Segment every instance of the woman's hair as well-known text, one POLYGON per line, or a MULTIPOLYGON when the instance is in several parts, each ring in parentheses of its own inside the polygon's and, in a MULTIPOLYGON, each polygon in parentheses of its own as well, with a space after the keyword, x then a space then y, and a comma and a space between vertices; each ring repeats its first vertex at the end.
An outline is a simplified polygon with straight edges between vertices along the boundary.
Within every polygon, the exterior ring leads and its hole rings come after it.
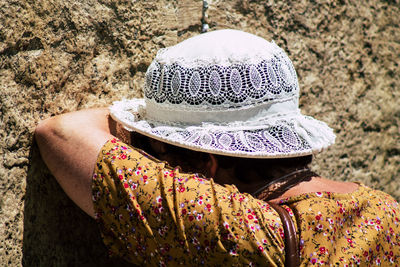
MULTIPOLYGON (((277 169, 281 172, 286 169, 288 173, 294 170, 306 168, 312 162, 312 155, 288 158, 266 159, 233 157, 220 155, 215 155, 218 162, 218 166, 225 169, 234 168, 234 172, 236 176, 241 182, 246 183, 246 179, 248 170, 256 172, 259 176, 269 180, 275 178, 277 169)), ((186 172, 201 172, 198 166, 204 166, 205 163, 210 160, 209 154, 204 152, 195 151, 162 142, 168 154, 172 156, 172 161, 168 161, 169 165, 173 167, 179 166, 186 172)), ((163 155, 153 149, 150 142, 149 137, 133 132, 131 135, 131 142, 134 147, 144 150, 147 153, 159 159, 163 159, 163 155)))

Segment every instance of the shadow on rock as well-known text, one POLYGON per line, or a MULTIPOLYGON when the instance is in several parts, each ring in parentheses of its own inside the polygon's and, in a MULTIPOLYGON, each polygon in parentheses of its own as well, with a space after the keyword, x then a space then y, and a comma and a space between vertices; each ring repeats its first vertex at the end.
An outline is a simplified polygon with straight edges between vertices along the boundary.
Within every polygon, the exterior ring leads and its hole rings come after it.
POLYGON ((121 259, 109 258, 105 247, 101 240, 100 233, 94 220, 83 212, 68 198, 49 171, 41 158, 37 145, 34 141, 30 153, 30 165, 27 176, 27 183, 25 199, 24 216, 23 253, 23 266, 132 266, 121 259))

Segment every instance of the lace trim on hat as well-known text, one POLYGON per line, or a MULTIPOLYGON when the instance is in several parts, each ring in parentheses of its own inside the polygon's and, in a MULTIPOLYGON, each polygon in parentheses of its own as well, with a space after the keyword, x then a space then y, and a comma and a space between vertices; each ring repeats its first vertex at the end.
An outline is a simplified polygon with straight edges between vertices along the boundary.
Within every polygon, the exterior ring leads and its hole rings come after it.
MULTIPOLYGON (((285 53, 274 41, 268 42, 264 39, 261 44, 256 45, 252 39, 252 47, 250 51, 247 46, 241 49, 236 46, 233 52, 231 51, 224 50, 219 53, 214 53, 210 56, 200 53, 201 55, 181 56, 181 49, 175 46, 163 48, 158 51, 155 60, 161 64, 166 64, 170 65, 174 63, 177 63, 182 66, 187 67, 193 67, 214 65, 227 66, 239 63, 254 64, 258 64, 263 59, 270 59, 274 54, 285 53)), ((183 44, 181 42, 178 46, 183 44)))
POLYGON ((245 105, 263 102, 293 96, 298 96, 299 91, 299 87, 296 73, 291 61, 281 49, 269 59, 263 59, 257 64, 238 63, 227 66, 210 64, 201 66, 191 67, 185 67, 178 63, 166 64, 161 64, 155 59, 148 69, 146 76, 145 96, 157 103, 174 104, 185 104, 192 107, 201 106, 206 106, 215 109, 222 106, 240 107, 245 105))
POLYGON ((130 102, 126 101, 125 105, 119 101, 110 108, 112 117, 117 121, 121 123, 129 130, 133 130, 164 142, 196 150, 218 154, 234 156, 271 158, 290 157, 308 155, 321 150, 329 146, 334 143, 335 137, 332 130, 324 123, 316 120, 310 117, 299 114, 286 115, 281 117, 255 122, 250 126, 248 124, 243 125, 239 122, 222 125, 218 125, 205 123, 199 126, 191 126, 187 127, 176 125, 168 125, 154 121, 142 120, 139 113, 132 112, 132 107, 128 107, 130 102))

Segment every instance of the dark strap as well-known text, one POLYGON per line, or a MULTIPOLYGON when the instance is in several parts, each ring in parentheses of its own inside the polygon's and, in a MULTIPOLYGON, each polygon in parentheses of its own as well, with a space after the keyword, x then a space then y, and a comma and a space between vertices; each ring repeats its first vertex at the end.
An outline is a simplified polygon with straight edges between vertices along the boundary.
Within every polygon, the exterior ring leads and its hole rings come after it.
POLYGON ((267 201, 273 199, 277 198, 293 187, 297 185, 302 182, 309 181, 315 176, 319 176, 314 172, 307 168, 298 169, 283 176, 272 180, 268 182, 268 183, 251 194, 261 200, 267 201))
POLYGON ((285 267, 298 267, 300 264, 300 258, 299 247, 296 233, 296 229, 294 223, 289 214, 287 210, 277 204, 270 202, 267 203, 279 214, 282 224, 284 231, 285 253, 285 267))

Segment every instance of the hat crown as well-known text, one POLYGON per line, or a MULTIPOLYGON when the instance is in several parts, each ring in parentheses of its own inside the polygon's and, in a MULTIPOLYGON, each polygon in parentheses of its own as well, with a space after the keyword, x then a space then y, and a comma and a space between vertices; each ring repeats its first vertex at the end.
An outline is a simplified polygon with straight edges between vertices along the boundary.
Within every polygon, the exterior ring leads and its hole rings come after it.
POLYGON ((283 50, 274 43, 249 33, 235 30, 220 30, 199 35, 188 39, 174 46, 160 50, 148 69, 146 75, 145 97, 147 102, 159 106, 168 106, 177 110, 221 110, 243 108, 290 99, 297 101, 299 94, 299 87, 295 70, 292 63, 283 50))

